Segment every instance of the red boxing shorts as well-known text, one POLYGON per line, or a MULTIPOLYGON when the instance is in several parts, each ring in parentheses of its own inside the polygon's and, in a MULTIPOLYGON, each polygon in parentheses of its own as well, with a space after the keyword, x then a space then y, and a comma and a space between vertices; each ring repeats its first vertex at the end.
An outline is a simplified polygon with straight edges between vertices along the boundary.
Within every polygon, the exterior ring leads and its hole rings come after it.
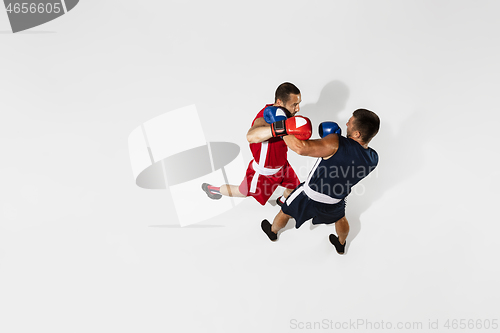
POLYGON ((300 183, 300 182, 295 172, 288 162, 277 172, 271 175, 264 175, 258 172, 254 168, 254 161, 252 160, 248 166, 245 178, 239 186, 239 191, 244 195, 254 197, 262 206, 266 203, 279 185, 289 189, 295 189, 300 183))

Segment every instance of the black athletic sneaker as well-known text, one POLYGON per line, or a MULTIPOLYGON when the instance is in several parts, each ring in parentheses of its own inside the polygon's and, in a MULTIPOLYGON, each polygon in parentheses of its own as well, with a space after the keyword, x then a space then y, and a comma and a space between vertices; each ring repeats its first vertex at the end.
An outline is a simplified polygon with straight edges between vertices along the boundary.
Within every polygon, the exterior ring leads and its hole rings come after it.
POLYGON ((261 227, 262 229, 267 235, 271 241, 276 241, 277 239, 277 234, 271 231, 271 225, 268 220, 263 220, 261 223, 261 227))
POLYGON ((337 236, 333 234, 330 234, 329 239, 331 243, 335 246, 336 250, 339 254, 344 254, 346 242, 342 245, 339 240, 337 236))
POLYGON ((282 196, 278 197, 276 200, 276 204, 281 207, 283 204, 280 200, 282 197, 282 196))
POLYGON ((205 183, 203 183, 202 186, 203 191, 205 192, 210 199, 217 200, 221 198, 223 196, 220 194, 216 194, 211 192, 208 188, 209 184, 205 183))

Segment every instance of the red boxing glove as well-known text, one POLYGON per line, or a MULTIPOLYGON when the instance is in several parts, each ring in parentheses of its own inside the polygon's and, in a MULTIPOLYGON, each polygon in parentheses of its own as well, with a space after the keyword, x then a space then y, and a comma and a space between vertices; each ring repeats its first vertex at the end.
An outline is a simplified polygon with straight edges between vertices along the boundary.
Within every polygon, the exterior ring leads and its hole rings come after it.
POLYGON ((295 116, 285 120, 281 120, 273 123, 271 127, 273 137, 288 135, 294 135, 298 139, 302 140, 306 140, 310 138, 312 134, 312 126, 310 120, 306 117, 299 116, 295 116))
POLYGON ((310 120, 306 117, 299 116, 295 116, 290 118, 286 120, 287 131, 289 135, 294 135, 297 139, 302 140, 307 140, 311 137, 312 133, 312 125, 310 120))

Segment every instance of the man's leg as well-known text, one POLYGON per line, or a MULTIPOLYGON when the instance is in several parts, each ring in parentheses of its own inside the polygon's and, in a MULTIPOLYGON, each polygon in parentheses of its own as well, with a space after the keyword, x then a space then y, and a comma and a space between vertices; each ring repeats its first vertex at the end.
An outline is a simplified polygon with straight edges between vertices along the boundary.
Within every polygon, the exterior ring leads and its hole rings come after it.
POLYGON ((273 224, 271 225, 268 220, 263 220, 261 224, 261 227, 263 231, 267 234, 269 238, 273 241, 277 240, 277 233, 286 226, 286 225, 291 217, 280 210, 279 212, 274 219, 273 224))
POLYGON ((292 167, 288 164, 283 168, 283 178, 280 185, 284 187, 285 187, 285 189, 282 196, 278 197, 276 201, 277 205, 282 206, 284 203, 286 199, 296 187, 300 185, 300 181, 298 177, 292 167))
POLYGON ((282 196, 278 197, 276 200, 277 205, 282 206, 284 203, 286 199, 290 195, 293 190, 294 189, 285 188, 285 189, 282 196))
POLYGON ((274 219, 272 226, 271 231, 277 234, 279 230, 283 229, 286 225, 291 217, 291 216, 288 215, 282 212, 282 210, 280 210, 274 219))
POLYGON ((215 186, 205 183, 202 184, 202 188, 209 198, 217 200, 223 197, 221 196, 240 197, 247 197, 248 189, 248 184, 251 182, 252 176, 255 172, 249 168, 242 182, 239 186, 237 185, 224 184, 219 187, 215 186))
POLYGON ((202 188, 209 197, 210 198, 216 200, 220 199, 224 194, 224 196, 237 197, 246 197, 246 195, 242 194, 239 189, 239 186, 226 184, 222 185, 219 187, 213 186, 209 184, 203 182, 202 187, 202 188))
POLYGON ((339 241, 342 245, 345 245, 346 239, 348 235, 349 231, 349 225, 347 220, 344 215, 344 217, 339 220, 335 223, 335 226, 339 241))
POLYGON ((349 232, 349 225, 347 220, 344 216, 336 222, 335 221, 335 226, 338 237, 333 234, 330 234, 329 238, 331 243, 335 246, 336 250, 339 254, 344 254, 345 251, 346 239, 349 232))
POLYGON ((239 189, 239 186, 226 184, 220 186, 220 194, 225 196, 236 197, 246 197, 246 195, 242 194, 239 189))
POLYGON ((288 197, 293 190, 293 189, 286 188, 283 194, 283 196, 285 199, 288 198, 288 197))

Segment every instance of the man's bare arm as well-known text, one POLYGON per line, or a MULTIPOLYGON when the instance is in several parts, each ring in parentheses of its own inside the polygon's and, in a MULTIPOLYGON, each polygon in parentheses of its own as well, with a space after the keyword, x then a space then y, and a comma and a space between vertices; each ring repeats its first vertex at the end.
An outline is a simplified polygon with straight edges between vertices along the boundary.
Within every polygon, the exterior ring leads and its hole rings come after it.
POLYGON ((247 133, 247 141, 250 143, 257 143, 269 140, 272 136, 271 125, 266 122, 263 117, 260 117, 255 120, 254 124, 249 130, 247 133))
POLYGON ((309 140, 299 140, 294 135, 283 136, 285 142, 289 148, 298 154, 304 156, 328 158, 335 154, 338 149, 339 145, 339 139, 337 134, 331 134, 321 139, 309 140))

